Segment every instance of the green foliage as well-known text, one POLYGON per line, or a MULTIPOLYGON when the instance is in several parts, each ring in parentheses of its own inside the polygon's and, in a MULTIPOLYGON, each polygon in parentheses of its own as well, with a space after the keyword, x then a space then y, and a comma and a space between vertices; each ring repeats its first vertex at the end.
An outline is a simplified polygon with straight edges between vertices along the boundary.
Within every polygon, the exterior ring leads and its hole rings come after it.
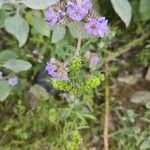
POLYGON ((83 94, 88 90, 90 90, 97 87, 98 86, 104 81, 104 75, 102 74, 97 75, 93 76, 92 75, 89 79, 85 79, 80 76, 86 76, 84 75, 83 74, 82 69, 81 58, 79 57, 74 57, 71 61, 69 65, 69 81, 61 81, 53 79, 52 78, 52 83, 55 88, 60 90, 63 91, 69 92, 71 95, 75 95, 74 94, 79 96, 83 94))
POLYGON ((1 88, 0 93, 0 101, 4 101, 9 95, 11 91, 11 89, 7 82, 4 80, 0 80, 0 90, 1 88))
POLYGON ((71 72, 74 71, 78 71, 81 67, 81 58, 79 57, 74 57, 71 63, 69 69, 70 67, 71 72))
POLYGON ((29 70, 31 67, 32 66, 29 62, 17 59, 10 59, 4 63, 3 66, 4 67, 11 70, 12 71, 16 73, 20 73, 18 72, 29 70))
POLYGON ((111 0, 112 4, 114 8, 114 9, 119 16, 125 24, 127 28, 129 25, 132 17, 132 13, 131 6, 128 0, 120 0, 122 1, 118 0, 111 0))
POLYGON ((10 17, 5 20, 5 27, 7 31, 15 36, 19 42, 19 46, 21 47, 26 43, 29 31, 29 26, 27 22, 25 22, 27 21, 23 19, 20 15, 15 15, 17 16, 10 17))
MULTIPOLYGON (((45 22, 43 9, 55 3, 58 0, 9 0, 7 4, 0 0, 0 35, 2 38, 0 42, 0 69, 3 73, 0 83, 0 122, 0 149, 5 150, 9 149, 24 150, 41 150, 45 149, 56 150, 70 150, 81 149, 85 150, 92 149, 89 145, 100 146, 96 149, 104 149, 101 143, 103 135, 104 99, 104 86, 105 78, 103 73, 103 64, 106 55, 110 57, 113 51, 117 52, 118 47, 122 48, 127 43, 141 35, 149 25, 148 21, 149 19, 149 0, 144 0, 136 1, 136 7, 131 9, 130 4, 133 0, 117 0, 105 1, 94 0, 97 12, 94 13, 108 18, 111 23, 110 29, 110 33, 107 38, 101 39, 94 37, 90 37, 83 30, 81 33, 82 43, 79 57, 74 56, 76 49, 76 40, 73 38, 77 38, 76 26, 83 29, 85 25, 81 22, 75 24, 66 22, 63 26, 58 26, 54 28, 49 27, 45 22), (69 81, 60 81, 53 79, 47 82, 47 75, 44 70, 46 62, 50 57, 57 58, 67 64, 69 72, 69 81), (95 52, 102 57, 101 64, 94 67, 89 66, 89 62, 85 59, 84 55, 86 51, 95 52), (19 80, 19 85, 16 87, 10 87, 7 82, 8 78, 17 73, 19 80), (131 25, 129 29, 125 30, 118 22, 118 18, 114 18, 114 14, 111 7, 111 2, 116 12, 127 26, 131 25), (14 36, 19 42, 19 48, 16 42, 5 30, 14 36), (132 24, 131 19, 132 13, 133 12, 133 18, 138 17, 132 24), (98 145, 95 141, 95 137, 98 137, 98 145), (140 27, 142 32, 137 32, 140 27), (111 15, 107 12, 111 10, 111 15), (37 53, 32 52, 37 49, 37 53)), ((121 61, 117 58, 115 59, 116 63, 110 63, 109 73, 111 86, 110 101, 111 108, 110 111, 109 131, 110 147, 111 150, 124 150, 149 149, 149 139, 150 105, 148 102, 145 106, 131 105, 130 101, 125 101, 121 98, 116 100, 118 89, 122 89, 122 85, 116 88, 117 81, 114 77, 119 74, 123 74, 122 70, 126 71, 128 58, 126 58, 130 53, 121 57, 121 61), (124 58, 127 59, 125 63, 124 58)), ((145 39, 140 48, 142 51, 138 53, 137 64, 142 64, 146 69, 150 63, 149 47, 148 43, 144 48, 143 44, 150 42, 145 39)), ((142 88, 146 88, 144 77, 142 80, 142 88)), ((124 98, 125 87, 120 95, 124 98)), ((135 85, 139 90, 141 86, 135 85)))
POLYGON ((61 81, 53 79, 52 82, 52 83, 54 87, 55 88, 62 91, 70 91, 72 87, 70 84, 64 81, 61 81))
POLYGON ((47 7, 52 5, 56 3, 57 2, 59 1, 57 0, 41 0, 43 1, 39 0, 31 0, 33 1, 29 0, 22 0, 23 3, 28 7, 32 9, 37 9, 38 10, 42 9, 46 9, 47 7))
POLYGON ((10 50, 5 50, 1 52, 0 53, 0 62, 4 62, 10 60, 8 59, 13 59, 18 58, 17 54, 14 52, 10 50))
POLYGON ((1 0, 0 3, 0 7, 4 4, 5 0, 1 0))
POLYGON ((31 23, 36 31, 40 34, 44 36, 45 36, 49 37, 50 35, 50 29, 46 22, 45 22, 44 18, 36 16, 34 18, 33 16, 32 22, 33 23, 31 23))
POLYGON ((150 1, 148 0, 140 0, 140 6, 139 10, 141 14, 143 22, 144 21, 150 20, 150 1))
MULTIPOLYGON (((77 34, 78 30, 77 32, 76 25, 79 29, 83 29, 84 28, 84 24, 81 22, 75 22, 77 23, 69 22, 71 23, 67 24, 67 28, 68 27, 70 32, 72 36, 72 37, 77 38, 78 35, 77 34)), ((85 31, 82 31, 81 37, 82 39, 86 39, 90 37, 85 31)))
POLYGON ((138 63, 144 65, 144 67, 148 67, 148 66, 150 63, 150 57, 149 48, 147 49, 143 49, 139 54, 137 57, 137 59, 138 63))
POLYGON ((84 143, 83 142, 79 132, 77 131, 75 131, 73 135, 73 137, 71 141, 69 143, 68 141, 67 148, 70 150, 74 150, 78 148, 80 144, 84 143))
POLYGON ((104 79, 105 79, 103 74, 102 74, 98 76, 94 76, 89 79, 85 82, 85 88, 90 89, 91 89, 95 88, 100 85, 100 83, 104 81, 104 79))
POLYGON ((56 43, 64 38, 64 37, 66 33, 66 29, 67 28, 58 26, 53 30, 52 37, 52 43, 56 43))

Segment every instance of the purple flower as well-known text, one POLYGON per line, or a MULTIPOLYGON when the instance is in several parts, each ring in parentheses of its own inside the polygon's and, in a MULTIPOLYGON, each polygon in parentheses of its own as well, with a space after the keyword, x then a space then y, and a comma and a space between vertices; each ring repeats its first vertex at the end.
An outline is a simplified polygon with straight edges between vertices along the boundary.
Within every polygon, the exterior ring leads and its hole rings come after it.
POLYGON ((85 57, 89 60, 91 65, 96 65, 100 62, 100 58, 97 53, 92 53, 89 51, 87 51, 85 55, 85 57))
POLYGON ((86 16, 89 12, 90 11, 92 10, 92 5, 91 0, 77 0, 76 2, 78 6, 86 11, 86 16))
POLYGON ((68 1, 67 4, 67 13, 71 19, 76 21, 80 21, 90 12, 92 8, 92 4, 90 0, 77 0, 75 4, 75 2, 68 1))
POLYGON ((0 71, 0 80, 2 77, 3 73, 0 71))
POLYGON ((85 25, 86 32, 91 35, 93 35, 103 37, 109 32, 109 29, 107 24, 108 22, 109 21, 104 18, 106 17, 101 17, 97 19, 93 18, 88 19, 87 23, 85 25))
POLYGON ((48 75, 57 80, 63 80, 68 81, 68 70, 65 64, 61 63, 55 59, 53 58, 51 58, 49 62, 47 64, 45 69, 48 73, 48 75))
POLYGON ((58 16, 57 15, 52 8, 50 8, 45 12, 45 16, 46 22, 47 22, 49 26, 53 26, 57 24, 58 16))
POLYGON ((97 36, 98 34, 98 32, 100 24, 98 20, 93 18, 89 18, 91 19, 88 19, 87 23, 85 25, 86 32, 91 35, 93 35, 97 36))
POLYGON ((98 33, 100 37, 104 37, 109 31, 108 25, 106 24, 108 24, 108 20, 105 19, 105 17, 100 17, 99 19, 98 17, 99 24, 100 22, 100 26, 98 32, 98 33))
POLYGON ((64 11, 63 13, 63 11, 59 9, 60 10, 55 9, 55 10, 52 8, 47 8, 49 9, 45 12, 45 16, 46 22, 47 22, 49 26, 53 26, 60 22, 63 22, 65 15, 66 15, 64 11))
POLYGON ((84 18, 85 14, 84 9, 82 12, 82 10, 79 6, 74 3, 70 2, 67 2, 67 12, 69 16, 72 20, 79 21, 80 21, 84 18))
POLYGON ((18 84, 18 79, 15 75, 15 77, 10 77, 8 80, 8 84, 13 87, 18 84))
POLYGON ((92 53, 92 55, 90 61, 91 66, 92 65, 96 65, 100 62, 100 58, 99 57, 96 53, 92 53))

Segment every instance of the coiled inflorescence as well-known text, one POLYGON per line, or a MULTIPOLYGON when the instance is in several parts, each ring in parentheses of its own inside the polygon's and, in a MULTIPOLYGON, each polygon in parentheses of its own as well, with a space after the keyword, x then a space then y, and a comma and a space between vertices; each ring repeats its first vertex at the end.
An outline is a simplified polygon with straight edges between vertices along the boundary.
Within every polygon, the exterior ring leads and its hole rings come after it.
MULTIPOLYGON (((91 0, 70 0, 66 2, 65 1, 65 5, 61 6, 54 5, 54 6, 48 8, 48 9, 45 13, 45 19, 49 26, 54 26, 58 24, 58 23, 62 23, 67 19, 71 21, 84 21, 85 23, 85 28, 86 32, 90 35, 98 36, 102 38, 103 37, 109 32, 108 24, 108 20, 104 17, 102 17, 94 18, 92 14, 92 5, 91 0)), ((60 1, 59 3, 61 3, 60 1)))
POLYGON ((47 64, 45 69, 48 73, 48 75, 55 79, 59 80, 63 80, 67 81, 68 79, 68 70, 65 64, 62 63, 58 61, 54 58, 51 58, 47 64))

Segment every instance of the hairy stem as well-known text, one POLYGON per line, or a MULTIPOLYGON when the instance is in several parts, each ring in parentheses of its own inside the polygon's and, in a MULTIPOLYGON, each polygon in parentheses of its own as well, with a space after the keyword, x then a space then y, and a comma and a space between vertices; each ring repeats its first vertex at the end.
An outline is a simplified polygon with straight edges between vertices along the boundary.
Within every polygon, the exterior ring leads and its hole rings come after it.
POLYGON ((76 56, 79 56, 80 55, 81 41, 81 34, 82 30, 77 26, 75 22, 73 22, 73 24, 76 29, 78 37, 77 39, 77 43, 76 56))
POLYGON ((78 32, 78 39, 77 43, 76 56, 79 56, 80 54, 81 41, 81 34, 82 33, 78 32))
POLYGON ((105 110, 104 125, 104 134, 103 132, 104 140, 104 150, 109 150, 109 136, 108 138, 109 132, 109 80, 108 78, 109 74, 108 76, 109 72, 108 74, 109 68, 109 66, 107 62, 105 64, 105 110))

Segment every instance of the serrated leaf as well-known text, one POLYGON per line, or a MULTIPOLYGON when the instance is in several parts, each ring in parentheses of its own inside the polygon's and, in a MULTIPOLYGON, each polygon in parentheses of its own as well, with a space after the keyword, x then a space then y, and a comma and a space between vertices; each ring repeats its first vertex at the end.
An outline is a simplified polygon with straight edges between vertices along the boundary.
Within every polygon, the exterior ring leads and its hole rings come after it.
POLYGON ((5 20, 5 27, 7 31, 16 37, 16 38, 19 42, 19 47, 21 47, 26 43, 28 35, 29 30, 29 26, 27 22, 22 17, 18 15, 15 16, 11 17, 10 17, 5 20))
POLYGON ((11 91, 11 87, 8 85, 7 81, 3 80, 0 80, 0 100, 1 102, 5 100, 9 95, 11 91))
POLYGON ((3 64, 3 68, 4 67, 11 70, 12 71, 16 73, 23 71, 29 70, 32 66, 29 62, 17 59, 11 59, 7 61, 3 64))
POLYGON ((125 24, 127 28, 129 25, 132 17, 132 13, 131 6, 128 0, 111 0, 113 7, 115 11, 119 16, 125 24))
POLYGON ((140 8, 140 13, 142 17, 143 18, 141 19, 145 21, 150 20, 150 0, 141 0, 140 2, 140 6, 139 10, 140 8))
POLYGON ((43 18, 38 17, 34 17, 32 21, 32 24, 35 30, 42 35, 49 37, 50 35, 50 28, 47 24, 43 18))
MULTIPOLYGON (((76 28, 73 24, 74 23, 70 23, 67 25, 71 34, 74 38, 77 38, 78 36, 78 32, 76 28)), ((81 37, 82 39, 86 39, 90 37, 90 36, 84 31, 81 32, 81 37)), ((84 24, 80 22, 78 22, 77 21, 76 26, 78 26, 79 29, 83 29, 84 28, 84 24)))
POLYGON ((58 2, 60 0, 22 0, 23 3, 28 7, 32 9, 38 9, 36 10, 45 9, 50 6, 58 2))
POLYGON ((4 62, 10 59, 17 58, 18 58, 18 57, 16 53, 10 50, 5 50, 1 52, 0 53, 0 62, 4 62))
POLYGON ((61 27, 57 26, 53 31, 52 36, 52 43, 56 43, 64 38, 64 37, 66 33, 66 28, 65 27, 61 27))

